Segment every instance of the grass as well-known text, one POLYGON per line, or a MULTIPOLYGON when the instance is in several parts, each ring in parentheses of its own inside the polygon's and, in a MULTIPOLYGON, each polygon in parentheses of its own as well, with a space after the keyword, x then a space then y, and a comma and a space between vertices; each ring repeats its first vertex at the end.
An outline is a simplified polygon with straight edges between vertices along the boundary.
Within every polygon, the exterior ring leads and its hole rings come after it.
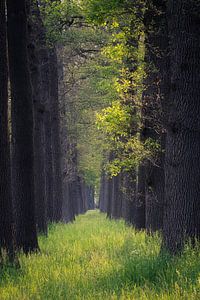
POLYGON ((110 221, 106 219, 105 215, 92 211, 83 216, 79 216, 74 224, 65 225, 61 224, 51 226, 48 238, 39 237, 41 253, 28 256, 20 255, 21 268, 17 269, 6 267, 0 271, 0 300, 26 300, 30 299, 55 300, 95 299, 96 300, 113 299, 127 300, 132 299, 161 300, 167 299, 186 300, 200 299, 200 255, 198 250, 187 246, 182 256, 174 257, 167 255, 159 255, 161 241, 159 235, 149 236, 144 232, 137 232, 133 229, 125 226, 124 221, 110 221))

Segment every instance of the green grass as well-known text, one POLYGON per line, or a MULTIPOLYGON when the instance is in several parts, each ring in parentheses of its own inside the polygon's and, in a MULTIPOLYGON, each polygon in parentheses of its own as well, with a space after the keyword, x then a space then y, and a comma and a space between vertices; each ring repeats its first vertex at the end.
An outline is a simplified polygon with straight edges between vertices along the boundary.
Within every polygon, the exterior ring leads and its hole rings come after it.
POLYGON ((85 216, 78 216, 76 223, 66 225, 60 224, 51 226, 48 238, 40 237, 40 243, 41 253, 28 256, 20 255, 21 269, 6 268, 0 271, 0 300, 8 299, 15 300, 41 299, 45 300, 54 299, 88 299, 102 300, 107 299, 146 299, 150 300, 175 299, 186 300, 200 299, 200 255, 198 249, 193 250, 188 246, 181 257, 172 257, 165 255, 159 256, 161 238, 157 235, 151 237, 142 232, 136 232, 132 228, 126 227, 123 221, 108 221, 104 215, 97 212, 88 212, 85 216))

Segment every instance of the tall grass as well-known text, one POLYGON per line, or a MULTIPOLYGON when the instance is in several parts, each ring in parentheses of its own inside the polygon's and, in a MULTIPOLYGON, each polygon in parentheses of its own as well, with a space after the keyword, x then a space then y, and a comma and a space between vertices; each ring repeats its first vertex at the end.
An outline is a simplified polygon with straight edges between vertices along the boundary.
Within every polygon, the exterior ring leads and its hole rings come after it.
POLYGON ((96 299, 122 299, 126 300, 135 299, 161 300, 167 299, 186 300, 200 299, 200 256, 198 246, 195 250, 187 246, 182 256, 174 257, 167 255, 159 255, 161 241, 159 235, 149 236, 144 232, 137 232, 132 228, 126 227, 123 221, 108 221, 104 215, 97 212, 88 212, 85 216, 78 216, 76 223, 66 225, 60 224, 51 226, 48 238, 40 237, 40 243, 41 253, 28 256, 20 255, 21 268, 17 269, 6 267, 0 271, 0 300, 8 299, 15 300, 42 299, 46 300, 53 299, 70 299, 96 299))

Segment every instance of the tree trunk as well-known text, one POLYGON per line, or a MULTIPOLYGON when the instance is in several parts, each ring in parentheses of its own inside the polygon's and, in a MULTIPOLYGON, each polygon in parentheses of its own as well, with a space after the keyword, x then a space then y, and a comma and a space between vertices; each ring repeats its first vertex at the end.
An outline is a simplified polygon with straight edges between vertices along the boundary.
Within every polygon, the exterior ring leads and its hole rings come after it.
POLYGON ((105 173, 103 170, 101 175, 100 182, 99 198, 98 209, 99 207, 100 211, 104 212, 105 208, 105 173))
POLYGON ((88 207, 89 210, 93 210, 95 208, 94 197, 94 187, 90 186, 86 186, 86 190, 88 207))
POLYGON ((4 248, 12 258, 13 254, 13 216, 11 193, 11 181, 10 158, 10 144, 9 139, 8 116, 8 75, 7 64, 8 66, 7 57, 6 28, 5 5, 5 1, 3 0, 0 3, 0 63, 0 171, 1 169, 0 176, 0 248, 4 248))
POLYGON ((167 134, 166 149, 166 179, 165 184, 166 192, 164 224, 164 245, 168 251, 175 253, 181 250, 187 238, 192 238, 199 237, 200 227, 200 167, 200 103, 199 99, 200 89, 199 77, 200 59, 200 32, 199 28, 200 20, 200 8, 199 1, 191 0, 186 1, 178 0, 176 1, 168 0, 168 15, 169 31, 171 50, 171 89, 170 94, 172 105, 170 112, 167 134))
POLYGON ((12 162, 13 170, 12 174, 13 182, 13 194, 15 198, 16 222, 16 237, 17 247, 21 249, 26 253, 37 250, 38 248, 35 217, 34 180, 33 125, 33 112, 32 91, 29 68, 28 66, 27 43, 27 18, 25 5, 25 1, 19 0, 8 0, 7 3, 8 25, 8 45, 10 76, 11 85, 12 103, 12 162))
POLYGON ((35 186, 36 214, 36 219, 38 231, 44 234, 47 234, 47 208, 46 191, 45 168, 45 144, 44 140, 45 136, 44 127, 44 117, 45 107, 42 100, 42 91, 43 87, 41 84, 41 79, 39 55, 39 51, 40 45, 38 42, 38 34, 41 32, 38 15, 38 7, 36 3, 31 3, 28 13, 29 15, 28 28, 29 36, 28 51, 30 68, 32 88, 33 88, 33 101, 34 123, 34 168, 35 180, 34 178, 35 186))
POLYGON ((145 87, 143 94, 143 106, 142 110, 143 128, 141 136, 144 141, 150 138, 160 145, 161 151, 157 155, 154 162, 149 161, 145 163, 146 187, 146 229, 150 231, 154 231, 162 228, 163 224, 164 193, 164 161, 165 137, 166 133, 167 107, 169 104, 169 73, 169 46, 168 31, 166 9, 166 0, 152 0, 147 3, 147 9, 144 16, 145 34, 145 52, 146 72, 147 76, 144 83, 145 87))
POLYGON ((125 205, 125 220, 127 224, 135 226, 135 219, 136 211, 135 213, 136 203, 136 174, 135 170, 133 170, 124 173, 124 185, 123 189, 125 205))
POLYGON ((103 212, 107 213, 108 206, 108 202, 109 186, 109 180, 107 176, 106 175, 105 173, 104 177, 105 175, 104 180, 104 184, 103 197, 104 201, 103 204, 104 202, 103 207, 103 212))
POLYGON ((44 129, 44 154, 45 176, 44 174, 45 180, 45 188, 47 212, 47 220, 51 222, 53 221, 53 167, 52 144, 52 118, 51 109, 50 86, 50 72, 49 49, 46 40, 46 34, 44 25, 40 14, 39 7, 35 7, 34 14, 37 21, 35 30, 37 31, 37 49, 39 62, 40 72, 40 97, 42 108, 44 108, 43 120, 44 124, 43 123, 44 129))
POLYGON ((116 219, 119 219, 121 216, 121 210, 122 206, 121 197, 121 174, 119 174, 115 177, 113 177, 112 182, 112 201, 112 217, 116 219))
POLYGON ((63 209, 62 220, 66 223, 71 222, 75 220, 74 210, 73 203, 73 192, 71 188, 71 183, 66 182, 63 186, 63 192, 65 199, 63 202, 63 209))
POLYGON ((63 217, 65 222, 72 221, 74 220, 74 216, 72 208, 71 203, 69 192, 69 183, 68 172, 70 167, 69 167, 67 158, 69 149, 68 144, 68 140, 69 138, 67 128, 67 100, 65 95, 64 70, 64 47, 61 45, 57 46, 58 76, 58 78, 59 85, 58 86, 59 94, 60 114, 61 140, 61 164, 63 193, 63 213, 62 211, 63 217))
POLYGON ((54 196, 53 203, 53 221, 61 221, 62 217, 62 205, 63 199, 62 182, 61 159, 61 150, 60 127, 59 105, 58 90, 58 71, 57 60, 56 49, 54 48, 50 50, 50 58, 49 56, 50 64, 50 90, 51 106, 52 138, 52 147, 53 169, 53 198, 54 196))
POLYGON ((134 225, 138 230, 145 229, 146 225, 145 218, 146 209, 145 196, 145 167, 142 165, 141 164, 138 168, 138 169, 136 172, 137 176, 136 186, 136 193, 135 202, 134 215, 133 219, 134 221, 134 225))
POLYGON ((108 218, 112 218, 112 202, 113 186, 113 179, 109 178, 108 177, 107 190, 107 216, 108 218))

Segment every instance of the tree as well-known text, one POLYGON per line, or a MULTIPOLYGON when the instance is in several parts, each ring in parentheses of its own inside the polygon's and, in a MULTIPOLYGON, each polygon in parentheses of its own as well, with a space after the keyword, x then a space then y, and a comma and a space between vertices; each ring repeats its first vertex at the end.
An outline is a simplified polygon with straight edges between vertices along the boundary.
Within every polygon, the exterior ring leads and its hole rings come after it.
POLYGON ((11 258, 13 255, 13 216, 11 192, 11 176, 10 153, 9 128, 8 125, 8 76, 7 47, 7 38, 5 6, 5 1, 1 1, 0 4, 0 63, 0 171, 1 169, 0 176, 0 248, 6 250, 11 258))
POLYGON ((51 119, 52 125, 51 123, 52 147, 52 151, 53 173, 53 221, 61 221, 62 217, 63 194, 62 185, 61 157, 61 141, 60 134, 61 136, 60 123, 59 98, 58 89, 58 65, 56 49, 54 46, 50 51, 49 62, 50 60, 50 99, 51 119))
POLYGON ((146 226, 147 230, 152 231, 162 229, 163 223, 164 195, 164 156, 166 128, 167 111, 166 108, 169 102, 169 82, 170 78, 169 65, 169 45, 167 19, 166 1, 158 0, 154 0, 152 1, 148 1, 144 17, 145 42, 145 65, 146 75, 144 81, 144 88, 142 100, 142 124, 141 137, 144 141, 149 138, 157 142, 160 148, 154 160, 147 160, 144 165, 145 171, 145 181, 146 215, 146 226))
POLYGON ((8 45, 9 63, 12 103, 12 175, 13 193, 16 216, 16 239, 17 247, 21 249, 26 253, 37 250, 38 246, 36 230, 35 213, 34 182, 34 161, 33 138, 33 112, 32 91, 29 67, 28 63, 27 44, 28 40, 27 25, 27 17, 25 4, 25 0, 8 0, 7 3, 8 25, 8 45))
POLYGON ((165 173, 166 171, 165 192, 165 205, 164 228, 163 232, 164 236, 164 245, 170 252, 175 253, 183 248, 185 241, 189 238, 199 237, 200 229, 200 183, 199 185, 200 177, 200 138, 199 134, 200 126, 200 122, 199 118, 200 114, 199 90, 200 44, 200 32, 199 28, 200 20, 200 2, 191 0, 187 1, 179 0, 175 1, 168 0, 168 20, 170 44, 171 75, 170 88, 170 100, 171 108, 169 113, 169 117, 167 131, 165 173))
POLYGON ((40 57, 39 52, 41 47, 39 37, 42 31, 42 23, 40 19, 39 7, 35 1, 31 1, 31 4, 28 0, 26 7, 27 7, 28 21, 28 52, 30 71, 32 88, 33 102, 34 129, 33 133, 34 141, 34 176, 35 192, 36 212, 36 216, 37 230, 43 234, 47 234, 47 206, 46 189, 45 166, 45 131, 44 124, 45 106, 42 89, 43 89, 40 67, 40 57))

